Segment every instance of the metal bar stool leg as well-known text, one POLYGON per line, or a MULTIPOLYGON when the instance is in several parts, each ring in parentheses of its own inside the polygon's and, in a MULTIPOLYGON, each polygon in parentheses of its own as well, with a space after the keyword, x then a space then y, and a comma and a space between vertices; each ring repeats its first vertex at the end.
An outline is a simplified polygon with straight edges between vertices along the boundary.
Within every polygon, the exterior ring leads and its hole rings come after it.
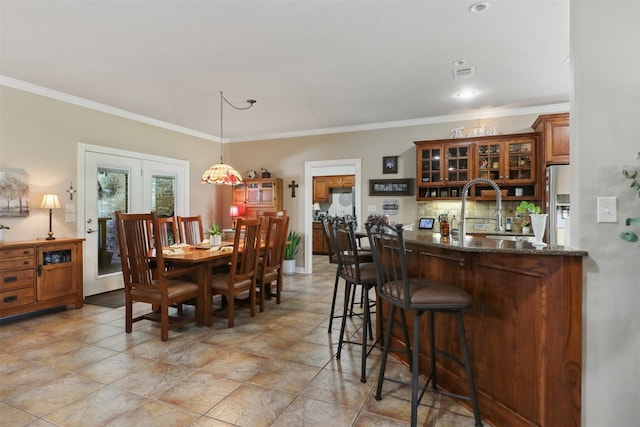
POLYGON ((462 312, 458 311, 457 316, 458 330, 461 348, 463 353, 464 367, 468 380, 470 398, 474 414, 475 424, 476 427, 481 427, 482 423, 480 413, 477 397, 474 379, 471 364, 467 343, 463 320, 462 312))
POLYGON ((339 270, 340 269, 336 268, 336 275, 334 285, 333 296, 332 300, 330 316, 328 329, 328 333, 331 333, 332 326, 334 317, 335 317, 334 312, 335 314, 335 306, 338 288, 339 282, 339 270))
POLYGON ((390 341, 393 321, 392 321, 395 311, 395 306, 391 304, 384 334, 384 338, 383 351, 380 368, 378 381, 375 398, 376 400, 380 401, 382 397, 381 395, 385 372, 388 355, 390 347, 390 341))
POLYGON ((350 293, 352 284, 348 281, 345 281, 345 291, 343 313, 340 334, 337 353, 336 355, 336 359, 340 359, 341 355, 341 351, 344 344, 344 336, 346 324, 350 293))
POLYGON ((417 311, 414 316, 413 333, 412 363, 413 367, 412 374, 412 385, 411 408, 411 427, 417 427, 417 417, 419 397, 418 393, 419 371, 419 358, 420 336, 420 320, 422 313, 417 311))
POLYGON ((430 377, 429 377, 432 384, 432 390, 437 391, 437 377, 436 364, 435 329, 435 324, 434 322, 435 318, 433 310, 428 312, 429 329, 430 351, 430 362, 431 368, 430 377))

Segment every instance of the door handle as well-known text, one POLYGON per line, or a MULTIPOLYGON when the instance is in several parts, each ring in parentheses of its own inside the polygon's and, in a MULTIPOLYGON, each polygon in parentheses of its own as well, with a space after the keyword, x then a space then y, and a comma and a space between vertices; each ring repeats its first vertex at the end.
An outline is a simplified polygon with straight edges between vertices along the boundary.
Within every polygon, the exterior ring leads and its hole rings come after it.
POLYGON ((90 228, 85 231, 89 234, 96 232, 98 231, 96 230, 94 230, 90 228))

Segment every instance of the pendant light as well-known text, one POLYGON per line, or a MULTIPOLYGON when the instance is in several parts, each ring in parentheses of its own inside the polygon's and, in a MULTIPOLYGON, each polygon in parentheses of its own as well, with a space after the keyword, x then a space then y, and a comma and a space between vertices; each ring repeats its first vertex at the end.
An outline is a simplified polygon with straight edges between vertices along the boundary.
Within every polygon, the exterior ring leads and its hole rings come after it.
POLYGON ((256 100, 250 99, 246 101, 249 105, 245 107, 237 107, 225 98, 222 91, 220 93, 220 163, 213 165, 205 171, 202 177, 202 183, 207 183, 233 185, 243 181, 239 172, 230 165, 223 163, 223 145, 224 141, 223 134, 223 107, 225 102, 236 110, 246 110, 252 107, 256 100))

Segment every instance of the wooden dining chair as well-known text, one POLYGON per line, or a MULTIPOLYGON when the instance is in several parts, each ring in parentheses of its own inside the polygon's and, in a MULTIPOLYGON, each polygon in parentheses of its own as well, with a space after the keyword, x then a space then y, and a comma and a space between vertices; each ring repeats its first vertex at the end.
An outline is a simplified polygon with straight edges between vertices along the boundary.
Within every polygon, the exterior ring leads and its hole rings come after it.
POLYGON ((220 274, 213 274, 211 280, 211 296, 221 295, 226 302, 226 306, 221 309, 228 321, 228 327, 234 327, 234 309, 236 296, 249 292, 249 304, 251 316, 256 316, 256 284, 260 251, 263 218, 248 219, 238 218, 229 272, 220 274))
POLYGON ((287 211, 285 210, 282 210, 278 211, 273 211, 263 212, 262 211, 261 216, 272 217, 283 217, 287 216, 287 211))
POLYGON ((178 215, 177 220, 181 243, 185 243, 191 245, 196 245, 201 243, 204 239, 204 234, 201 215, 187 217, 179 216, 178 215))
POLYGON ((169 217, 156 217, 158 224, 156 228, 151 221, 147 221, 146 226, 149 239, 153 244, 154 240, 155 230, 159 230, 158 234, 160 238, 161 247, 167 247, 180 242, 180 238, 178 230, 178 224, 175 216, 169 217))
POLYGON ((281 217, 269 216, 263 228, 266 228, 264 244, 261 257, 259 262, 256 289, 258 293, 260 312, 264 312, 265 302, 265 298, 271 297, 273 282, 275 282, 276 290, 276 303, 280 305, 281 299, 281 294, 283 283, 283 275, 282 268, 284 257, 284 251, 287 241, 289 218, 288 216, 281 217))
POLYGON ((160 321, 162 341, 168 341, 168 330, 176 328, 193 321, 202 324, 203 302, 201 287, 206 279, 199 267, 166 269, 162 249, 162 242, 159 234, 154 235, 155 245, 152 245, 148 235, 148 222, 155 229, 159 229, 160 225, 154 212, 147 214, 127 214, 115 211, 118 238, 122 261, 122 269, 125 287, 125 331, 131 333, 133 323, 145 319, 160 321), (196 312, 193 318, 181 318, 169 316, 169 306, 192 299, 196 301, 196 312), (136 301, 152 304, 153 311, 134 318, 132 305, 136 301), (159 250, 154 250, 154 246, 159 250))

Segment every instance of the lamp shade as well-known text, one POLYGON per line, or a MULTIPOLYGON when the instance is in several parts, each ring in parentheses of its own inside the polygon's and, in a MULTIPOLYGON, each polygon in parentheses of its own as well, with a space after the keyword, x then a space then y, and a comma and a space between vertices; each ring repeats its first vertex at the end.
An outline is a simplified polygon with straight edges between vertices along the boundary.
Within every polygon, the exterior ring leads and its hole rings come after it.
POLYGON ((56 194, 45 194, 40 205, 40 208, 47 209, 55 209, 60 208, 62 207, 56 194))
POLYGON ((240 216, 239 215, 239 211, 238 206, 232 205, 231 207, 230 205, 229 216, 234 217, 240 216))
POLYGON ((320 211, 321 209, 320 205, 319 203, 315 203, 314 202, 312 210, 313 209, 315 211, 320 211))
POLYGON ((219 163, 210 167, 210 168, 205 171, 202 177, 202 183, 233 185, 242 182, 242 178, 239 172, 229 165, 223 163, 219 163))

